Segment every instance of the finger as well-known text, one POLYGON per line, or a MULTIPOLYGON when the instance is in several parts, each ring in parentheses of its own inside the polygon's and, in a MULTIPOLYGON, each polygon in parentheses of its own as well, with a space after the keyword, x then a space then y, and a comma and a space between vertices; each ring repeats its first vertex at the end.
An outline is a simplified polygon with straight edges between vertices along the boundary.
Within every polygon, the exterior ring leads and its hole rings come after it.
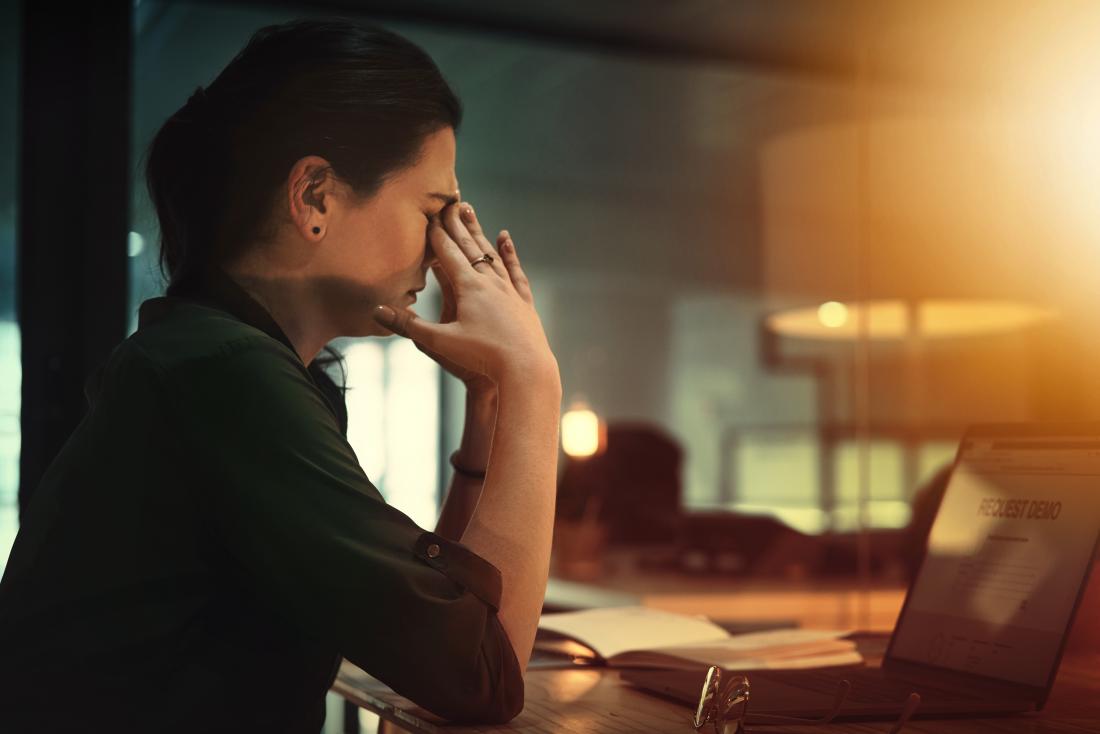
POLYGON ((472 206, 463 202, 461 210, 461 217, 466 226, 483 253, 488 254, 493 258, 492 266, 497 275, 503 279, 508 280, 508 274, 502 262, 499 254, 485 236, 472 206))
POLYGON ((438 361, 439 358, 437 354, 419 342, 413 341, 414 346, 422 353, 431 358, 438 361))
POLYGON ((439 284, 442 296, 441 323, 453 320, 456 315, 456 301, 453 287, 443 269, 440 265, 436 264, 430 267, 439 284))
POLYGON ((456 243, 466 258, 465 270, 470 271, 488 273, 490 269, 480 266, 475 266, 471 268, 470 263, 474 260, 482 256, 483 252, 461 220, 459 209, 462 204, 454 204, 447 207, 442 214, 443 222, 450 238, 456 243))
POLYGON ((534 306, 534 300, 529 281, 520 264, 513 240, 507 230, 502 230, 501 234, 498 239, 502 260, 511 281, 516 290, 523 299, 530 304, 534 306))
POLYGON ((394 333, 412 340, 435 352, 440 339, 446 337, 445 326, 424 321, 414 312, 408 309, 386 305, 381 305, 375 308, 373 315, 378 322, 394 333))
POLYGON ((430 268, 440 285, 441 289, 452 290, 453 287, 446 271, 439 263, 434 263, 430 268))
POLYGON ((433 217, 428 229, 429 240, 440 265, 453 285, 461 279, 469 277, 472 271, 469 264, 470 259, 458 244, 450 237, 439 218, 433 217))

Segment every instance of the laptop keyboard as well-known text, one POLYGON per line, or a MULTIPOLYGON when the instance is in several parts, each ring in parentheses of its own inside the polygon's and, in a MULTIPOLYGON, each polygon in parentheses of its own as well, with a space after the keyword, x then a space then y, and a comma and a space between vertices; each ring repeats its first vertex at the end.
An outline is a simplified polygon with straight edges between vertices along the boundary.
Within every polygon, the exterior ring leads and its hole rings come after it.
POLYGON ((833 696, 837 692, 840 680, 845 679, 852 684, 846 700, 856 703, 904 703, 913 691, 919 692, 923 702, 971 701, 979 698, 975 693, 954 689, 940 688, 924 682, 909 682, 898 678, 885 676, 877 669, 864 668, 841 672, 837 671, 829 672, 824 670, 784 671, 782 675, 770 676, 765 672, 757 672, 750 675, 750 686, 753 680, 769 679, 785 684, 833 696))

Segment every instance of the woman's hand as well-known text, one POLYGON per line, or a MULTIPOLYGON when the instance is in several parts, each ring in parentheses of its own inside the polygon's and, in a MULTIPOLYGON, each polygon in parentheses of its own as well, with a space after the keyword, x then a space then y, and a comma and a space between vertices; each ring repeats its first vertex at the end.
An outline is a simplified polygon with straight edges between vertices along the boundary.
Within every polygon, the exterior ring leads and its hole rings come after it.
POLYGON ((434 270, 444 290, 444 307, 440 323, 427 322, 408 309, 380 306, 375 309, 375 318, 390 330, 414 340, 419 348, 461 379, 477 388, 485 386, 476 376, 485 376, 494 386, 510 376, 522 380, 529 375, 558 377, 557 364, 535 309, 529 282, 522 269, 511 238, 504 232, 499 239, 499 255, 485 237, 473 211, 467 204, 457 203, 446 208, 429 226, 429 239, 439 262, 434 270), (493 255, 494 261, 473 266, 471 262, 485 254, 493 255), (453 316, 448 311, 448 301, 453 304, 453 316))
MULTIPOLYGON (((496 386, 486 375, 480 374, 459 365, 415 341, 416 348, 437 362, 441 367, 464 383, 470 396, 476 398, 490 398, 496 394, 496 386)), ((442 306, 439 320, 441 324, 452 323, 457 315, 456 300, 453 287, 447 278, 445 270, 437 263, 432 266, 432 270, 440 285, 442 296, 442 306)), ((502 231, 497 238, 497 252, 508 238, 507 231, 502 231)))

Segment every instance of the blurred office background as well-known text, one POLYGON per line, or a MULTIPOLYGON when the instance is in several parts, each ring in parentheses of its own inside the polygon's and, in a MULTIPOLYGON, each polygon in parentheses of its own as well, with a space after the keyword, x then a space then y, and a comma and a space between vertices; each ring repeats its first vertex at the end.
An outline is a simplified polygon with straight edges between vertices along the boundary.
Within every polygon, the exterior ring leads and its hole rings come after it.
MULTIPOLYGON (((1100 268, 1100 59, 1097 12, 1084 3, 916 3, 887 10, 874 3, 622 2, 341 2, 293 4, 134 1, 124 80, 106 76, 95 81, 129 98, 128 160, 111 161, 125 171, 126 226, 95 247, 125 275, 107 283, 125 289, 125 329, 119 319, 115 343, 135 331, 140 302, 164 292, 157 266, 157 226, 138 166, 150 138, 198 85, 208 84, 258 27, 311 14, 339 14, 382 23, 424 46, 462 98, 467 113, 458 137, 459 186, 489 228, 511 230, 531 281, 565 387, 563 411, 589 409, 611 437, 617 426, 645 427, 680 448, 675 499, 684 517, 762 518, 810 543, 769 568, 786 580, 863 573, 877 583, 904 583, 903 536, 913 521, 913 495, 952 460, 958 439, 972 422, 1100 419, 1100 342, 1093 336, 1100 268), (813 554, 814 545, 853 551, 813 554)), ((375 485, 420 524, 433 526, 463 420, 461 387, 405 340, 340 340, 349 368, 350 439, 375 485)), ((24 370, 77 369, 22 350, 17 310, 18 239, 38 224, 20 219, 22 127, 27 71, 22 62, 24 10, 8 1, 0 21, 0 448, 0 569, 16 530, 18 496, 34 490, 20 475, 21 436, 30 443, 22 398, 52 406, 43 381, 23 384, 24 370)), ((35 417, 33 477, 42 474, 52 442, 74 428, 72 405, 46 427, 35 417)), ((61 219, 90 184, 55 170, 45 211, 61 219)), ((61 283, 73 283, 71 244, 57 241, 37 277, 54 267, 61 283)), ((419 313, 437 315, 438 295, 432 279, 419 313)), ((730 575, 753 571, 733 563, 730 575)))

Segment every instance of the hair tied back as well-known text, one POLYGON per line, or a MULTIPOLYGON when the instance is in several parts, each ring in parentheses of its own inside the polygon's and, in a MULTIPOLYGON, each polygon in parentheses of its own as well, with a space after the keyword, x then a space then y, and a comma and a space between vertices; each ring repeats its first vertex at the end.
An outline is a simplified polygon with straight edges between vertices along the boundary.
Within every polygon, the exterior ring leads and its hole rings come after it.
POLYGON ((195 120, 206 115, 205 111, 209 104, 209 97, 205 89, 200 84, 187 100, 183 107, 177 113, 177 118, 181 115, 188 120, 195 120))
POLYGON ((203 86, 199 84, 186 103, 194 107, 203 106, 207 103, 208 98, 205 90, 203 86))

